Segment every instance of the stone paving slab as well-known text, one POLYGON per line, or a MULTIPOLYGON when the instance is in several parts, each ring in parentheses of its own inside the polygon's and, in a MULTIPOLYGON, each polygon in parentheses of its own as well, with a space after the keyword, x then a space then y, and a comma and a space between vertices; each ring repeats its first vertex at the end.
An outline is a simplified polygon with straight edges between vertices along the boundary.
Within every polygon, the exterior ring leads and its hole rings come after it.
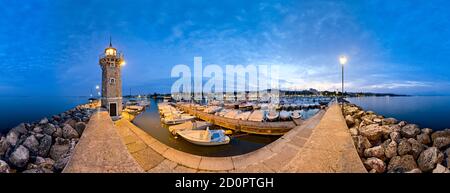
POLYGON ((92 115, 91 118, 78 143, 71 158, 63 171, 65 173, 78 173, 91 172, 106 173, 115 172, 119 173, 136 172, 143 172, 143 170, 131 156, 126 147, 107 112, 103 111, 99 111, 92 115))

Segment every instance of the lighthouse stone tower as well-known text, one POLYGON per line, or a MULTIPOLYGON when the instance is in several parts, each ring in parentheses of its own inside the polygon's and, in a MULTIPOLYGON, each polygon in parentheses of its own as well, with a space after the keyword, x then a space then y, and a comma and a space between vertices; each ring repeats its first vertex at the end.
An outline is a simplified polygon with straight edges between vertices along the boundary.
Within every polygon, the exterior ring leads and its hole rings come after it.
POLYGON ((102 107, 107 108, 110 115, 112 117, 120 116, 122 109, 122 88, 121 71, 121 67, 125 64, 123 54, 117 52, 116 48, 112 47, 112 44, 110 40, 110 45, 106 48, 104 53, 100 55, 99 63, 101 67, 102 71, 102 94, 101 103, 102 107))

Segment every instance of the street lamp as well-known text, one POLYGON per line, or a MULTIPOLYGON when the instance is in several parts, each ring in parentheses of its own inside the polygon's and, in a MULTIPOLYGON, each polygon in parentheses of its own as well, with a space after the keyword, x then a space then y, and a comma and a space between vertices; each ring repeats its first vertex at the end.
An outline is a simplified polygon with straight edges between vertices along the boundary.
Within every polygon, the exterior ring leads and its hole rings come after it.
MULTIPOLYGON (((344 97, 344 65, 348 62, 348 58, 346 56, 342 55, 339 57, 339 61, 342 67, 342 87, 341 94, 343 100, 344 97)), ((342 103, 342 108, 343 106, 343 101, 342 103)))

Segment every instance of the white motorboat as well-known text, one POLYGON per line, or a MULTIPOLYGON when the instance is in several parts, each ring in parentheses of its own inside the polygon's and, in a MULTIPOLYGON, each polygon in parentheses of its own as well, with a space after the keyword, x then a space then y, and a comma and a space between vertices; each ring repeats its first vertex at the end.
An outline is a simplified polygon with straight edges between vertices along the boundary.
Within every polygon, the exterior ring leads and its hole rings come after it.
POLYGON ((279 114, 280 119, 284 120, 288 120, 291 116, 291 112, 289 111, 282 110, 279 114))
POLYGON ((230 138, 229 137, 225 135, 225 131, 220 129, 221 130, 209 130, 208 126, 206 130, 185 130, 178 132, 178 135, 182 137, 189 142, 193 143, 194 144, 206 146, 211 146, 228 144, 230 142, 230 138))
POLYGON ((291 118, 294 119, 300 119, 302 117, 301 112, 300 110, 294 110, 291 115, 291 118))
POLYGON ((176 135, 179 131, 190 130, 204 130, 208 127, 212 125, 211 123, 204 121, 188 121, 177 125, 169 126, 169 131, 174 135, 176 135))
POLYGON ((224 117, 228 118, 235 119, 235 117, 241 112, 237 110, 231 110, 229 111, 228 112, 224 114, 224 117))
POLYGON ((255 121, 260 122, 264 121, 264 119, 265 111, 261 110, 256 110, 252 112, 248 119, 250 121, 255 121))
POLYGON ((236 116, 235 115, 235 119, 244 120, 248 120, 249 116, 251 115, 251 111, 245 111, 247 112, 243 112, 239 114, 236 116))
POLYGON ((223 107, 215 106, 208 106, 208 107, 204 109, 204 113, 205 112, 209 114, 213 114, 223 109, 221 108, 223 107))
POLYGON ((227 113, 232 110, 228 109, 222 109, 222 110, 218 112, 217 111, 215 115, 219 116, 223 116, 222 117, 227 113))
POLYGON ((267 119, 271 121, 273 121, 277 119, 278 119, 279 115, 279 112, 275 110, 270 110, 268 114, 267 115, 267 119))
POLYGON ((263 110, 268 110, 269 106, 269 104, 267 103, 263 103, 260 105, 262 111, 263 110))
POLYGON ((173 114, 173 115, 165 117, 160 120, 162 120, 164 124, 169 125, 173 125, 183 123, 187 121, 190 121, 195 119, 195 116, 193 116, 185 114, 173 114))

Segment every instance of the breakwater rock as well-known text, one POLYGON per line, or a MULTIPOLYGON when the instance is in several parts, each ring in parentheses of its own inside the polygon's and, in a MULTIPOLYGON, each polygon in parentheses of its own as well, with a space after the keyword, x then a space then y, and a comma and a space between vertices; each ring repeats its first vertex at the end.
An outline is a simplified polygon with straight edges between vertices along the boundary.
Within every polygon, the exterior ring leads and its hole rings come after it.
POLYGON ((39 121, 32 123, 22 123, 15 127, 5 134, 0 134, 0 173, 20 172, 27 173, 48 173, 61 172, 64 168, 68 161, 93 112, 89 105, 80 105, 75 108, 49 118, 44 118, 39 121))
POLYGON ((429 128, 421 128, 417 125, 408 123, 405 121, 399 121, 394 118, 386 118, 371 111, 365 111, 361 108, 353 104, 346 103, 343 109, 343 113, 348 127, 359 155, 367 170, 372 173, 420 173, 424 172, 441 173, 450 173, 450 129, 446 129, 441 131, 434 131, 429 128))

